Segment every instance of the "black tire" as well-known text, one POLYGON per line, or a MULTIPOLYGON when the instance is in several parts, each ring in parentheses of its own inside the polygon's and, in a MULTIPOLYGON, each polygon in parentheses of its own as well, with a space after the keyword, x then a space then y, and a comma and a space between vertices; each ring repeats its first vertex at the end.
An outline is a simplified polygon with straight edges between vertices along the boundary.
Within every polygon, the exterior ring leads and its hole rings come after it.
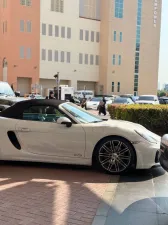
POLYGON ((136 156, 135 151, 133 147, 130 142, 123 138, 119 137, 115 136, 117 137, 108 137, 102 140, 96 147, 93 154, 93 166, 97 169, 102 170, 107 173, 114 174, 122 174, 126 172, 132 168, 135 167, 136 160, 136 156))

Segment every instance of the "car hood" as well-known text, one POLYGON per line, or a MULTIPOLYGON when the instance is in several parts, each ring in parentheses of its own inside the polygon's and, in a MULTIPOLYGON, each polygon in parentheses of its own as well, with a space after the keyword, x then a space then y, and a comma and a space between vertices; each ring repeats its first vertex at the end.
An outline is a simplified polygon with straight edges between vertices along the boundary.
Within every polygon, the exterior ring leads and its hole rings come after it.
POLYGON ((102 126, 109 127, 113 127, 117 128, 116 127, 120 128, 129 129, 134 129, 138 128, 141 129, 146 130, 146 128, 139 124, 127 121, 121 120, 113 120, 109 119, 111 120, 104 121, 100 123, 97 123, 97 125, 102 126))
POLYGON ((119 120, 113 120, 109 119, 111 120, 101 122, 99 123, 95 123, 93 126, 96 132, 97 127, 106 129, 110 128, 114 128, 114 129, 123 131, 125 134, 132 133, 133 131, 133 134, 135 130, 142 133, 146 132, 154 138, 159 142, 161 140, 160 136, 159 136, 156 134, 150 131, 143 126, 139 124, 127 121, 119 120))

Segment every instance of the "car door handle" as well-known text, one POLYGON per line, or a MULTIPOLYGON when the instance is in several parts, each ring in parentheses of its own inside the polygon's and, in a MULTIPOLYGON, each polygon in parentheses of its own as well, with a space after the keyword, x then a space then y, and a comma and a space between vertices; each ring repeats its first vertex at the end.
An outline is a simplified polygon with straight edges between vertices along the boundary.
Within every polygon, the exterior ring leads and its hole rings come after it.
POLYGON ((18 130, 22 132, 30 132, 30 129, 28 128, 19 128, 18 130))

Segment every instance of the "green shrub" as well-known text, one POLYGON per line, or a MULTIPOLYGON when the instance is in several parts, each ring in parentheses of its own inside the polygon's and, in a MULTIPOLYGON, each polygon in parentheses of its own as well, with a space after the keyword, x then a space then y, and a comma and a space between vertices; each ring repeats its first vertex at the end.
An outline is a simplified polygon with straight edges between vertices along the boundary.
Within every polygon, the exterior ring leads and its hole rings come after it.
POLYGON ((162 135, 166 133, 168 133, 168 106, 166 105, 140 105, 136 104, 138 105, 110 105, 108 106, 108 110, 112 119, 124 120, 129 121, 136 123, 138 123, 142 125, 148 129, 160 135, 162 135))

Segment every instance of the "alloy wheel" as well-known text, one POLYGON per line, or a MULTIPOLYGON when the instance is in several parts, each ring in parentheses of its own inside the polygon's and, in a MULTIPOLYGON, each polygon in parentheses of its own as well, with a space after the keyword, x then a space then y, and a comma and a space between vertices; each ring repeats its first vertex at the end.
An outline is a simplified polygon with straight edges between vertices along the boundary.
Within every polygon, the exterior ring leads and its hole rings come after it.
POLYGON ((104 169, 109 172, 114 173, 120 173, 128 169, 129 165, 130 167, 131 160, 132 154, 131 156, 131 151, 127 145, 123 142, 119 140, 113 140, 107 142, 102 145, 99 151, 99 162, 104 169))

